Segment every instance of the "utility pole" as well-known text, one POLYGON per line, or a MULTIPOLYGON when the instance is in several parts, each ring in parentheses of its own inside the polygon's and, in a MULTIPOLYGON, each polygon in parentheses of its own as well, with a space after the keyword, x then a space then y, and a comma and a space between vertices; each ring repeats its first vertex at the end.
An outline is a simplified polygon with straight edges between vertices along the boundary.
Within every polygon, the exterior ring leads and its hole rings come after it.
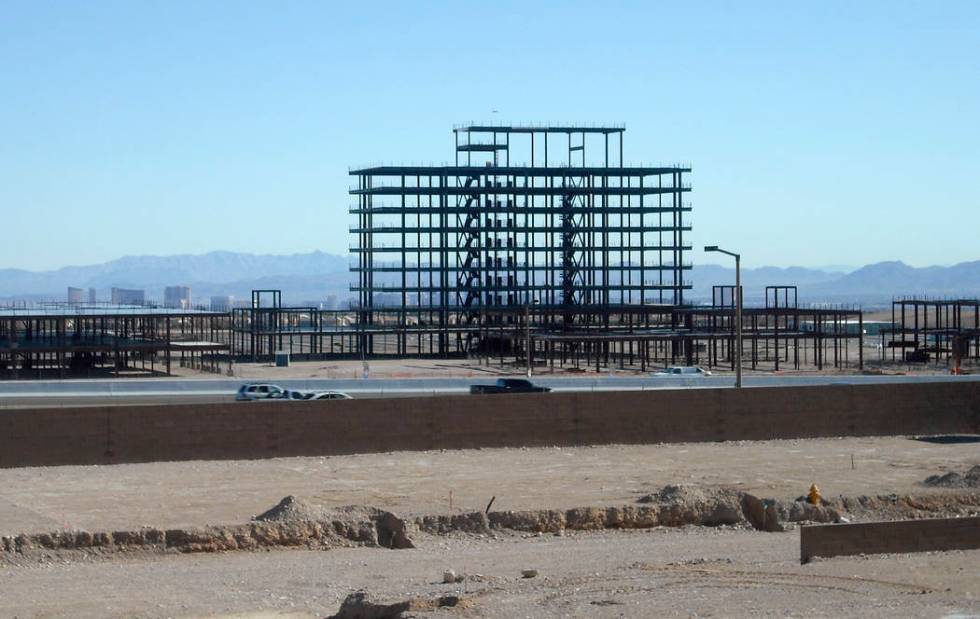
POLYGON ((527 376, 530 380, 532 376, 532 356, 530 330, 530 303, 525 303, 525 342, 527 366, 527 376))

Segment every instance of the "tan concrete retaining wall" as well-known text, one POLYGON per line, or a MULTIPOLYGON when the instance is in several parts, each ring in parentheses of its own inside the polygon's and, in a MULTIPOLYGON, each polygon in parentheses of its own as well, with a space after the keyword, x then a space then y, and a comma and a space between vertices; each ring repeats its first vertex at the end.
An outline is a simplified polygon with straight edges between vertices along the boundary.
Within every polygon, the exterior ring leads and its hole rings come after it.
POLYGON ((805 526, 801 528, 801 562, 805 563, 814 557, 829 557, 845 555, 922 552, 980 548, 980 517, 965 517, 959 518, 930 519, 850 524, 836 524, 805 526))
POLYGON ((428 397, 334 401, 27 409, 0 410, 0 467, 113 463, 199 459, 245 459, 308 455, 329 455, 389 451, 493 447, 713 441, 844 436, 980 433, 980 382, 952 383, 733 389, 428 397))

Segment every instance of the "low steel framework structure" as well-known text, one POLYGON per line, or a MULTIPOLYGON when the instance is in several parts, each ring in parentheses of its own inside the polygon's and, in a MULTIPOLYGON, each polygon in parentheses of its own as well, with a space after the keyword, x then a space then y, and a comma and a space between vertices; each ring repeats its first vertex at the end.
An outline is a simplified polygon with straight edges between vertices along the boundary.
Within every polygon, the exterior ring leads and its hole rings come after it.
MULTIPOLYGON (((701 365, 705 367, 734 369, 736 358, 736 309, 727 302, 708 306, 636 305, 610 307, 610 327, 558 332, 532 326, 530 334, 532 362, 555 370, 618 368, 645 371, 673 365, 701 365)), ((754 370, 798 370, 808 367, 820 370, 864 367, 864 343, 863 314, 859 309, 844 307, 799 307, 794 303, 785 305, 743 308, 744 365, 754 370)), ((503 319, 488 321, 491 325, 484 337, 495 344, 485 357, 488 364, 492 359, 502 365, 512 358, 517 361, 527 357, 522 348, 525 339, 520 310, 502 309, 494 311, 503 319)), ((543 314, 560 314, 562 308, 544 308, 537 310, 543 314)))
POLYGON ((23 379, 51 376, 64 378, 118 375, 122 372, 170 373, 172 363, 217 370, 218 357, 230 350, 223 337, 227 322, 227 314, 193 310, 159 309, 142 307, 66 306, 0 310, 0 378, 23 379))
POLYGON ((881 330, 882 360, 889 358, 893 362, 949 364, 956 354, 956 348, 960 347, 959 354, 962 361, 980 362, 980 298, 938 299, 934 298, 904 297, 892 301, 892 327, 881 330))
POLYGON ((323 310, 313 307, 287 307, 282 305, 282 292, 277 289, 253 290, 250 308, 233 308, 230 313, 230 336, 231 354, 236 360, 251 361, 262 361, 271 360, 277 351, 287 352, 292 356, 309 359, 360 355, 358 335, 351 312, 340 310, 323 310))

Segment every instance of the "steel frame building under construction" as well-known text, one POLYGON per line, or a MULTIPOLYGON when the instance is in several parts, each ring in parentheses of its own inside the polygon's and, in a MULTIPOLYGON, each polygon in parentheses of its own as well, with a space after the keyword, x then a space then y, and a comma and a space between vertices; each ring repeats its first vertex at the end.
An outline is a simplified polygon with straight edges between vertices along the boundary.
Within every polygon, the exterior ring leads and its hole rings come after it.
POLYGON ((915 297, 904 297, 892 301, 891 317, 891 327, 881 331, 882 358, 888 350, 892 361, 934 362, 949 365, 954 358, 974 363, 980 361, 980 298, 958 298, 946 299, 915 297))
POLYGON ((494 331, 517 320, 512 310, 524 308, 536 330, 556 332, 608 329, 621 309, 649 304, 677 306, 684 304, 684 291, 689 289, 686 233, 692 229, 685 216, 692 209, 683 199, 690 188, 683 178, 690 166, 625 166, 622 127, 530 126, 469 126, 455 127, 455 166, 379 166, 352 170, 358 185, 349 192, 357 199, 350 212, 356 216, 354 253, 358 319, 365 350, 374 351, 373 336, 395 327, 400 333, 396 352, 407 355, 411 343, 438 356, 484 351, 494 340, 494 331))
MULTIPOLYGON (((254 290, 250 306, 219 313, 138 308, 52 308, 42 312, 0 311, 0 378, 57 375, 93 375, 134 371, 170 372, 172 356, 179 355, 180 363, 217 371, 223 361, 268 361, 280 350, 301 359, 474 356, 486 361, 537 363, 572 370, 618 366, 643 370, 680 362, 718 367, 735 367, 735 287, 716 285, 711 305, 691 305, 685 294, 690 288, 690 204, 686 202, 688 165, 625 166, 623 126, 457 126, 453 166, 377 166, 354 170, 352 238, 355 303, 348 311, 283 306, 280 290, 254 290)), ((769 286, 764 307, 744 308, 745 363, 756 369, 863 365, 863 317, 859 309, 839 307, 802 308, 793 286, 769 286)))
POLYGON ((0 379, 91 377, 137 373, 171 373, 171 363, 187 364, 202 370, 220 371, 217 358, 228 355, 229 347, 223 340, 227 324, 226 314, 198 310, 153 308, 132 306, 51 306, 34 308, 0 308, 0 379))

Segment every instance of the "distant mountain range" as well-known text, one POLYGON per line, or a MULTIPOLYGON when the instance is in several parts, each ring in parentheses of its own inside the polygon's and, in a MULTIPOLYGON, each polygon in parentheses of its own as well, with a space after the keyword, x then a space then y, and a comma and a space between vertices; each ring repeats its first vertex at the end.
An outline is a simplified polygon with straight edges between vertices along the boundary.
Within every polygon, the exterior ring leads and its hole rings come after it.
MULTIPOLYGON (((246 299, 252 289, 273 288, 282 289, 284 303, 299 303, 326 300, 331 297, 342 304, 349 298, 348 285, 351 280, 347 257, 320 252, 285 255, 262 255, 218 251, 200 255, 150 256, 129 256, 98 265, 66 267, 52 271, 34 272, 16 269, 0 269, 0 299, 65 300, 68 286, 98 289, 100 300, 107 300, 109 287, 145 289, 148 300, 162 301, 164 286, 189 285, 195 301, 206 303, 210 295, 231 295, 246 299)), ((743 285, 747 302, 762 300, 765 285, 797 285, 800 303, 833 303, 880 304, 903 295, 980 297, 980 261, 966 262, 946 267, 940 266, 917 268, 895 261, 867 265, 849 272, 798 267, 763 267, 743 270, 743 285)), ((692 301, 710 300, 712 285, 734 284, 734 269, 715 265, 697 265, 690 276, 695 288, 685 296, 692 301)))
MULTIPOLYGON (((743 270, 743 290, 747 301, 764 299, 764 287, 768 285, 797 285, 800 303, 837 303, 880 304, 898 296, 921 296, 942 297, 961 296, 973 298, 980 297, 980 261, 965 262, 950 266, 912 267, 898 261, 889 261, 867 265, 847 273, 794 267, 787 268, 765 267, 743 270)), ((711 265, 694 266, 692 277, 694 288, 691 292, 691 299, 711 299, 711 285, 734 283, 734 269, 711 265)))

